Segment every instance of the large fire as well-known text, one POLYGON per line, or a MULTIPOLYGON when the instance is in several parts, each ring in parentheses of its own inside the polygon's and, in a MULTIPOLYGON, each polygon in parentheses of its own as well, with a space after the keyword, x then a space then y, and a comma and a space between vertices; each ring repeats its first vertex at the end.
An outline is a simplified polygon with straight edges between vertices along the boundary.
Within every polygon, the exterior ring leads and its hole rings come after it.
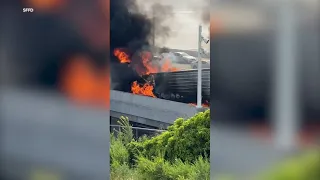
MULTIPOLYGON (((126 53, 124 49, 118 48, 116 49, 115 49, 113 53, 118 59, 120 63, 125 63, 129 64, 133 63, 132 66, 135 70, 140 76, 147 75, 149 75, 153 73, 164 72, 171 72, 178 71, 179 69, 175 67, 173 67, 170 59, 164 59, 161 65, 160 62, 156 62, 152 61, 153 57, 151 52, 145 51, 141 52, 140 55, 141 61, 136 63, 140 63, 138 64, 134 64, 130 58, 130 56, 126 53), (141 65, 143 66, 141 69, 141 65)), ((147 82, 143 84, 139 84, 136 80, 135 82, 133 82, 131 86, 131 90, 133 94, 142 95, 152 97, 156 97, 153 92, 154 87, 152 83, 151 82, 147 82)))
POLYGON ((161 67, 161 72, 172 72, 179 71, 179 69, 175 67, 173 67, 171 61, 169 59, 165 59, 162 66, 161 67))
MULTIPOLYGON (((153 58, 152 53, 147 51, 144 51, 140 53, 141 62, 138 62, 138 65, 133 65, 133 67, 136 67, 135 70, 139 75, 148 75, 153 73, 164 72, 171 72, 178 71, 179 69, 175 67, 173 67, 170 59, 166 59, 162 60, 162 65, 158 63, 160 62, 155 62, 151 59, 153 58), (139 67, 140 64, 141 66, 142 64, 143 68, 139 67)), ((133 63, 128 54, 124 49, 118 48, 114 50, 113 54, 118 58, 119 62, 124 64, 125 63, 129 64, 133 63)))
POLYGON ((131 61, 127 53, 126 53, 120 49, 115 49, 114 51, 114 55, 117 57, 121 64, 122 63, 130 63, 131 61))
POLYGON ((82 103, 96 105, 101 105, 105 106, 109 108, 110 102, 110 93, 109 95, 110 87, 110 82, 108 74, 109 74, 108 69, 102 70, 95 68, 88 57, 82 56, 75 56, 69 59, 69 64, 67 64, 61 73, 60 88, 69 98, 82 104, 82 103))
POLYGON ((148 83, 146 83, 142 85, 138 84, 138 82, 136 81, 134 81, 131 87, 131 90, 133 94, 142 95, 152 97, 156 98, 154 97, 156 97, 153 92, 154 87, 153 86, 152 84, 148 83))
POLYGON ((148 75, 152 73, 155 73, 160 72, 159 67, 155 66, 152 61, 152 54, 149 52, 141 52, 142 63, 145 69, 145 72, 137 72, 141 75, 148 75))
MULTIPOLYGON (((140 56, 141 60, 140 62, 132 62, 128 53, 126 53, 125 49, 118 48, 116 49, 115 49, 113 53, 118 59, 120 63, 126 64, 130 64, 132 63, 131 67, 133 67, 136 72, 141 76, 148 75, 155 73, 162 72, 172 72, 179 71, 179 69, 173 66, 170 59, 165 59, 161 60, 162 62, 153 61, 153 56, 151 52, 145 51, 141 52, 140 56), (137 65, 136 64, 136 63, 141 63, 137 65), (143 66, 141 69, 141 65, 143 66)), ((154 87, 154 82, 150 81, 151 80, 146 80, 146 82, 142 84, 140 84, 136 81, 133 82, 131 86, 131 91, 133 94, 147 96, 156 98, 157 96, 153 93, 154 87)), ((205 108, 209 108, 208 102, 206 102, 201 105, 205 108)), ((196 107, 196 104, 192 103, 189 104, 196 107)))

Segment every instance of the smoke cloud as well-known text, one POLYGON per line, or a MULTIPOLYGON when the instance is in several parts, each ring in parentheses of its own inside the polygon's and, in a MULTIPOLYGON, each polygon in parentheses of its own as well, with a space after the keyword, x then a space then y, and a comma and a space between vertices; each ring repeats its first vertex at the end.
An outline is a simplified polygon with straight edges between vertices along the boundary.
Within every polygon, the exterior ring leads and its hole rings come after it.
POLYGON ((210 8, 211 10, 210 6, 211 8, 210 4, 211 6, 210 0, 204 0, 204 4, 202 10, 201 16, 202 20, 203 23, 208 24, 210 23, 210 8))
POLYGON ((126 53, 129 55, 131 60, 134 54, 139 51, 144 47, 149 47, 150 43, 149 42, 152 32, 152 21, 144 14, 140 13, 140 10, 135 0, 110 0, 110 49, 112 54, 111 56, 111 77, 112 81, 111 85, 113 89, 124 91, 130 91, 130 83, 139 78, 139 75, 131 68, 129 68, 127 64, 120 64, 117 58, 113 54, 113 53, 116 48, 120 48, 125 49, 126 53))
POLYGON ((169 36, 171 32, 170 27, 165 25, 165 20, 169 19, 173 15, 171 6, 166 5, 162 5, 157 3, 152 5, 146 12, 138 5, 137 1, 133 0, 111 0, 110 5, 110 12, 111 10, 110 19, 110 36, 111 34, 110 43, 112 52, 116 48, 125 48, 129 50, 129 53, 134 53, 140 50, 144 47, 148 47, 153 44, 153 40, 156 38, 165 38, 169 36))
POLYGON ((133 53, 145 46, 149 45, 149 41, 152 31, 152 22, 145 14, 139 13, 139 9, 135 1, 131 0, 110 0, 110 39, 111 53, 116 48, 126 48, 132 53, 133 53))
POLYGON ((173 11, 172 7, 168 5, 164 5, 157 3, 155 4, 153 4, 151 8, 152 9, 152 13, 151 17, 153 18, 154 27, 153 27, 155 32, 154 33, 155 36, 162 39, 162 41, 165 41, 170 35, 172 33, 170 27, 165 24, 166 22, 166 20, 174 18, 173 17, 173 11))
MULTIPOLYGON (((146 11, 134 0, 110 0, 110 42, 111 52, 118 48, 125 49, 126 53, 130 56, 131 61, 131 65, 138 69, 144 68, 140 55, 141 50, 154 50, 153 45, 154 39, 160 37, 165 38, 170 35, 170 28, 165 25, 165 20, 169 18, 172 14, 172 7, 159 4, 154 4, 146 11)), ((131 68, 126 64, 120 64, 118 60, 115 56, 112 56, 111 61, 111 67, 112 87, 115 89, 125 91, 130 91, 130 85, 133 81, 141 79, 139 75, 131 68)))
POLYGON ((195 18, 199 19, 201 22, 202 23, 206 25, 210 23, 210 16, 211 6, 211 2, 209 2, 213 0, 202 0, 198 2, 196 3, 198 4, 192 4, 189 8, 194 10, 196 12, 196 16, 195 18))

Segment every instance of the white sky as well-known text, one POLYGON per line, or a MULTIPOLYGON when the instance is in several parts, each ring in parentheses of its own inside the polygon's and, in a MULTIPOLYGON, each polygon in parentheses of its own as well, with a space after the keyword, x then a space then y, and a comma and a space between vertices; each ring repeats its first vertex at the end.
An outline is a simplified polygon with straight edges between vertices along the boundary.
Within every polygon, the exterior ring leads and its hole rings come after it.
MULTIPOLYGON (((182 1, 162 0, 160 4, 170 5, 173 9, 174 17, 169 19, 166 23, 170 26, 173 33, 167 38, 165 42, 161 42, 158 38, 156 41, 156 45, 161 46, 165 46, 171 48, 181 49, 186 50, 193 49, 197 49, 198 45, 198 27, 201 23, 203 26, 203 37, 209 37, 209 25, 204 25, 201 19, 201 13, 199 13, 200 6, 202 8, 201 0, 186 0, 182 1)), ((160 3, 156 0, 138 0, 138 3, 144 7, 147 11, 149 6, 155 3, 160 3)), ((209 51, 209 45, 203 44, 203 48, 209 51)))

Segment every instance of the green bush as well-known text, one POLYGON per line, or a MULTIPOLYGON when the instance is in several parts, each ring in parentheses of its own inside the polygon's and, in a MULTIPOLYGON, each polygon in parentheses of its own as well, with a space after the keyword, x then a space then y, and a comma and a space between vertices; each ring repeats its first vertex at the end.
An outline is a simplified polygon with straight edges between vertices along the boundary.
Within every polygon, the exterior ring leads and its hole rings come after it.
POLYGON ((132 127, 130 126, 128 118, 121 117, 118 123, 122 126, 121 130, 116 133, 111 135, 111 145, 110 149, 111 163, 111 179, 116 180, 199 180, 197 179, 205 180, 209 179, 210 165, 209 161, 206 155, 209 155, 210 129, 210 112, 207 111, 203 113, 199 113, 195 116, 185 121, 185 120, 181 118, 176 120, 174 124, 166 131, 154 137, 143 137, 136 140, 133 138, 132 127))
POLYGON ((117 168, 123 165, 130 165, 130 154, 127 147, 129 143, 133 140, 133 136, 132 127, 130 126, 128 118, 124 117, 120 117, 119 121, 118 122, 121 127, 119 131, 117 131, 116 136, 113 132, 111 135, 110 157, 112 169, 113 168, 117 168))
POLYGON ((117 139, 114 135, 115 134, 111 134, 111 141, 110 152, 111 168, 118 168, 119 166, 127 164, 128 166, 129 160, 129 153, 127 149, 121 140, 117 139))
POLYGON ((209 180, 210 178, 210 163, 208 159, 206 158, 199 157, 195 163, 194 163, 191 179, 192 179, 199 180, 197 179, 209 180))
POLYGON ((137 170, 140 175, 141 180, 159 180, 157 179, 166 180, 209 180, 210 178, 210 165, 209 161, 204 159, 200 157, 193 163, 186 163, 179 160, 175 160, 175 162, 171 163, 165 160, 163 157, 158 156, 151 160, 143 157, 139 157, 137 165, 137 170))
POLYGON ((140 176, 136 170, 131 168, 126 164, 122 164, 124 165, 117 166, 116 168, 111 168, 111 179, 114 180, 140 180, 140 176))
POLYGON ((138 159, 138 157, 142 155, 143 150, 143 146, 141 142, 135 141, 133 141, 129 143, 126 147, 128 150, 129 156, 129 160, 130 166, 132 166, 136 165, 136 163, 138 159))
POLYGON ((187 120, 180 118, 175 121, 173 125, 169 127, 167 131, 157 136, 143 142, 144 152, 143 152, 147 157, 151 158, 156 156, 160 153, 164 153, 164 159, 172 162, 176 159, 180 159, 184 162, 194 162, 199 156, 199 155, 204 157, 210 155, 210 112, 208 109, 206 112, 202 112, 187 120))
POLYGON ((122 115, 118 121, 117 121, 118 123, 121 127, 119 131, 117 131, 117 139, 123 143, 125 145, 129 144, 133 139, 133 133, 131 125, 130 126, 128 117, 123 117, 122 115))

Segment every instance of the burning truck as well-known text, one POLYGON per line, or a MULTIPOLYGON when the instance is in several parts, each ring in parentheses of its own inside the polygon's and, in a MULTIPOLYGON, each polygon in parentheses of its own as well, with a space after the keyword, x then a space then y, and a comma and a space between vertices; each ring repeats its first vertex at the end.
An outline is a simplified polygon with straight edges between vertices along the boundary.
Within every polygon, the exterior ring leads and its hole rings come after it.
MULTIPOLYGON (((182 71, 172 65, 172 59, 164 58, 160 60, 154 60, 152 52, 147 50, 144 50, 139 53, 132 55, 130 55, 126 49, 116 48, 113 53, 118 62, 114 64, 115 68, 111 68, 111 72, 112 74, 112 69, 117 70, 122 67, 123 69, 122 77, 120 73, 116 76, 112 76, 112 83, 114 90, 129 92, 134 94, 176 101, 186 103, 192 103, 197 101, 197 70, 184 70, 182 71)), ((202 101, 209 105, 210 99, 210 69, 203 69, 202 80, 203 97, 202 101)))

